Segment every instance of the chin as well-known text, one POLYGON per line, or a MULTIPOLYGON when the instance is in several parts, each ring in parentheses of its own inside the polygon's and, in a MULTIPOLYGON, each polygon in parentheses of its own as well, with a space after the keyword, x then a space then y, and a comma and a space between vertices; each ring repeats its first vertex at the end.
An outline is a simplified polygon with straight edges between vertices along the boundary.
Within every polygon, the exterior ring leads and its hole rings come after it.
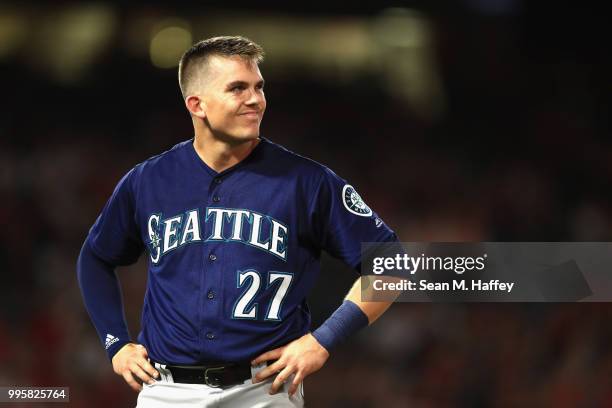
POLYGON ((255 133, 252 133, 244 134, 240 136, 236 137, 236 139, 243 141, 251 141, 257 139, 259 136, 259 132, 255 133))
POLYGON ((243 140, 253 140, 258 138, 260 134, 260 132, 259 127, 255 128, 246 129, 240 134, 239 138, 243 140))
POLYGON ((238 133, 239 132, 233 134, 227 133, 221 136, 224 141, 228 143, 238 145, 247 142, 253 141, 259 137, 259 130, 255 131, 257 132, 253 131, 238 133))

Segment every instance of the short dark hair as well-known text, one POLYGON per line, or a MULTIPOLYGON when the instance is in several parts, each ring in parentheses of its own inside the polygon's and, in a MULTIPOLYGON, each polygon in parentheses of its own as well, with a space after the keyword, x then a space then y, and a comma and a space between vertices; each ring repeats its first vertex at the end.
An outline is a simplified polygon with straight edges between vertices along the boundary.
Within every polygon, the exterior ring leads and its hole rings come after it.
POLYGON ((186 51, 180 59, 178 73, 179 84, 183 97, 186 98, 190 92, 190 87, 197 75, 199 70, 202 69, 204 64, 208 62, 208 58, 213 55, 224 56, 239 56, 245 59, 252 60, 258 64, 263 61, 265 53, 262 47, 256 43, 245 37, 239 36, 218 36, 199 41, 186 51))

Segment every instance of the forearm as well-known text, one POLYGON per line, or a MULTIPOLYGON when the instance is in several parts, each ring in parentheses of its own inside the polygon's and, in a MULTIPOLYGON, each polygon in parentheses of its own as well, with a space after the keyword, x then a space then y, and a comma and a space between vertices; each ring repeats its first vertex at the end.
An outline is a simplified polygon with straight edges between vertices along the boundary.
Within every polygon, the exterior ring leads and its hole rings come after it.
MULTIPOLYGON (((316 340, 328 351, 347 339, 358 331, 377 320, 391 305, 392 301, 380 302, 366 302, 362 301, 361 278, 358 278, 345 298, 341 306, 316 330, 312 333, 316 340)), ((390 276, 388 279, 397 279, 390 276)))
POLYGON ((361 279, 358 279, 354 284, 340 307, 316 330, 312 333, 315 338, 325 349, 329 351, 346 340, 357 332, 375 321, 390 306, 391 302, 361 302, 361 279))
POLYGON ((86 239, 77 262, 77 275, 82 295, 86 308, 102 342, 106 349, 109 359, 130 340, 123 309, 122 297, 119 282, 114 271, 115 267, 99 258, 91 248, 86 239))
POLYGON ((349 291, 345 299, 350 301, 357 305, 366 316, 367 316, 369 324, 374 323, 390 306, 393 302, 389 301, 385 302, 380 301, 374 302, 368 302, 362 301, 362 290, 361 285, 362 279, 358 278, 349 291))

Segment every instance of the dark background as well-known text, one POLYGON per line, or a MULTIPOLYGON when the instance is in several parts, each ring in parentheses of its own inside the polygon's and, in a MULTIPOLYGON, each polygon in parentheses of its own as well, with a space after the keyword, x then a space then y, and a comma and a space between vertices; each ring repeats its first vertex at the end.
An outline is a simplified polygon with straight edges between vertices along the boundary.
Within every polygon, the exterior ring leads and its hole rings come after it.
MULTIPOLYGON (((612 145, 610 141, 610 25, 603 10, 576 5, 508 0, 466 0, 454 2, 409 2, 401 6, 377 2, 356 6, 311 3, 289 6, 243 2, 181 2, 180 7, 162 1, 129 3, 11 2, 0 5, 0 273, 0 385, 70 386, 72 407, 134 407, 136 396, 112 370, 83 306, 76 281, 75 264, 82 241, 120 177, 134 165, 192 136, 191 122, 180 97, 175 69, 153 66, 149 46, 164 28, 175 26, 190 32, 193 41, 215 35, 246 35, 264 46, 268 55, 260 70, 265 77, 268 106, 261 135, 327 165, 349 181, 404 241, 610 241, 612 233, 612 145)), ((401 407, 612 407, 612 307, 607 304, 555 304, 396 304, 373 326, 336 351, 323 369, 306 380, 305 389, 308 406, 401 407)), ((325 257, 319 285, 309 298, 316 327, 338 306, 356 275, 338 262, 325 257)), ((146 274, 144 256, 137 265, 120 271, 131 332, 137 334, 146 274)))

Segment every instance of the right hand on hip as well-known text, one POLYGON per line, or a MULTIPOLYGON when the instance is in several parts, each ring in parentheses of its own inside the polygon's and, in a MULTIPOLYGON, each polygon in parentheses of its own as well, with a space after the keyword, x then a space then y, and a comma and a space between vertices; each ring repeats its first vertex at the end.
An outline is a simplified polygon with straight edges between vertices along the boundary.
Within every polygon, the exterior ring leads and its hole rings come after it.
POLYGON ((113 356, 112 361, 113 369, 115 373, 122 376, 130 387, 136 391, 142 391, 142 383, 152 384, 155 381, 154 378, 159 378, 159 372, 149 363, 147 351, 143 345, 131 343, 129 343, 124 346, 113 356))

